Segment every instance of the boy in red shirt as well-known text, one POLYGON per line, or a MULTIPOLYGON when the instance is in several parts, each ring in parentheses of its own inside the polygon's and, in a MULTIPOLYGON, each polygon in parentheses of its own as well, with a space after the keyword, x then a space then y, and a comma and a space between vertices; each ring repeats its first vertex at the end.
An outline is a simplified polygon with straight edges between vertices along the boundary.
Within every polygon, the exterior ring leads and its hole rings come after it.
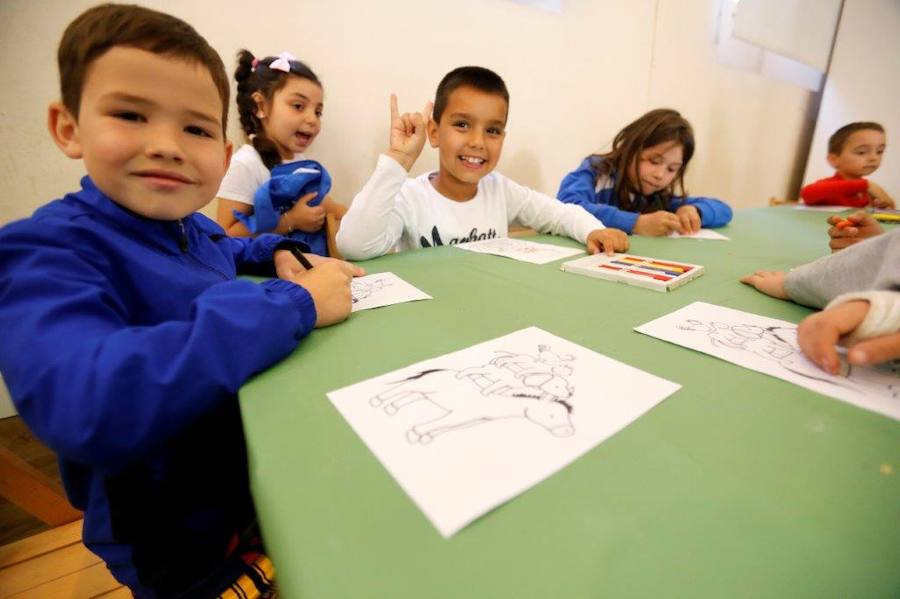
POLYGON ((895 208, 895 202, 878 184, 863 178, 874 172, 880 165, 886 145, 886 137, 884 129, 880 124, 872 122, 856 122, 841 127, 829 138, 827 160, 836 171, 834 176, 819 180, 802 188, 800 196, 807 205, 841 205, 851 207, 863 207, 871 205, 877 208, 895 208))

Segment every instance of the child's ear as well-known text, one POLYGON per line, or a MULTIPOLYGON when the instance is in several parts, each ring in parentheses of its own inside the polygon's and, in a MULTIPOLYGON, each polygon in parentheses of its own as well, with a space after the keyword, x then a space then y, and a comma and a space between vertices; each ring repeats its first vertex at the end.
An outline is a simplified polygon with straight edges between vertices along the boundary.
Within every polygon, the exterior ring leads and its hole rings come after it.
POLYGON ((225 145, 225 171, 227 171, 230 165, 233 153, 233 149, 234 147, 232 142, 226 140, 225 145))
POLYGON ((259 91, 252 93, 251 98, 256 104, 257 107, 255 112, 255 116, 260 119, 266 118, 265 110, 266 106, 265 98, 259 91))
POLYGON ((429 117, 428 122, 426 129, 428 138, 431 146, 435 148, 439 147, 438 125, 434 119, 429 117))
POLYGON ((48 129, 54 141, 67 157, 75 159, 82 159, 82 150, 77 120, 61 102, 52 102, 48 108, 48 129))
POLYGON ((827 155, 827 160, 830 166, 833 168, 837 169, 838 161, 839 161, 839 157, 837 154, 829 153, 827 155))

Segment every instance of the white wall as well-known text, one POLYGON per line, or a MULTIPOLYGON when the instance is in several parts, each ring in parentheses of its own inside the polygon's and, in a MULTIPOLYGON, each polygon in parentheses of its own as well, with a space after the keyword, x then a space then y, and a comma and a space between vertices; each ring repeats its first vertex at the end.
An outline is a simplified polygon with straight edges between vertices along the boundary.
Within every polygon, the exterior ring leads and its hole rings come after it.
MULTIPOLYGON (((365 180, 387 138, 389 92, 398 92, 403 110, 420 109, 431 96, 440 78, 451 68, 464 64, 480 64, 497 70, 506 80, 512 95, 507 143, 499 168, 513 178, 548 193, 555 193, 559 180, 587 154, 604 148, 622 125, 651 108, 666 105, 682 110, 696 128, 699 147, 687 176, 691 192, 719 196, 738 207, 765 204, 769 196, 788 194, 803 168, 795 163, 812 97, 808 91, 752 73, 721 66, 715 60, 714 34, 719 0, 565 0, 563 14, 551 14, 504 0, 457 0, 452 3, 417 0, 363 0, 235 2, 140 0, 143 4, 175 14, 193 24, 223 56, 229 69, 233 69, 235 52, 242 45, 261 55, 288 50, 307 61, 325 82, 326 102, 323 131, 308 154, 324 163, 335 177, 334 197, 348 203, 365 180)), ((86 0, 3 0, 0 4, 0 63, 5 80, 0 89, 0 223, 28 215, 39 205, 76 188, 82 166, 61 156, 45 132, 45 106, 58 96, 55 49, 66 23, 94 2, 86 0)), ((436 167, 435 153, 427 148, 413 173, 436 167)), ((233 114, 229 134, 240 142, 240 132, 233 114)))
POLYGON ((834 174, 826 159, 828 138, 840 127, 853 121, 875 121, 883 125, 887 131, 888 146, 880 168, 870 177, 877 182, 896 200, 900 197, 900 115, 900 68, 897 61, 900 56, 900 2, 896 0, 847 0, 844 5, 808 161, 804 181, 811 181, 834 174))

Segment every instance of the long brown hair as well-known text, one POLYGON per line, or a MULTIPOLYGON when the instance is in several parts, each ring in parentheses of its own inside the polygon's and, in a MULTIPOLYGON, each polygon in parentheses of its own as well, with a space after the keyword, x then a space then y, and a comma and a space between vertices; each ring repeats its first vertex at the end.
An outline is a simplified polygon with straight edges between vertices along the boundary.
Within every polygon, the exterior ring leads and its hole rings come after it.
MULTIPOLYGON (((595 185, 600 177, 614 175, 615 181, 613 191, 613 195, 619 208, 630 211, 634 205, 633 195, 642 197, 641 189, 630 180, 629 173, 632 167, 637 170, 641 152, 645 149, 659 144, 674 141, 683 147, 683 157, 682 164, 676 176, 668 188, 657 193, 663 209, 668 209, 669 200, 676 195, 675 190, 677 185, 681 196, 686 196, 683 179, 686 168, 694 152, 695 143, 692 127, 678 112, 672 109, 660 108, 648 112, 622 129, 615 137, 610 152, 590 156, 595 185)), ((643 209, 647 211, 656 210, 650 201, 643 209)))

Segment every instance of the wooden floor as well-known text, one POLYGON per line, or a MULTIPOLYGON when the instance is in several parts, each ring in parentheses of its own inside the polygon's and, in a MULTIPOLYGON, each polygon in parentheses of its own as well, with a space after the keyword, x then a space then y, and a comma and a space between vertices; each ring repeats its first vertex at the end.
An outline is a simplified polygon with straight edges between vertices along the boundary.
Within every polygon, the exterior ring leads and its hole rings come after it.
MULTIPOLYGON (((19 416, 0 419, 0 445, 8 449, 37 469, 46 476, 62 486, 55 455, 32 434, 19 416)), ((0 496, 0 546, 7 544, 50 529, 50 527, 0 496)))
POLYGON ((114 579, 101 559, 86 548, 81 542, 82 521, 78 520, 0 547, 0 598, 35 599, 51 598, 82 599, 101 597, 108 599, 130 597, 130 592, 114 579))
MULTIPOLYGON (((81 542, 82 521, 78 520, 58 527, 51 527, 0 496, 0 598, 54 598, 84 599, 98 597, 109 599, 132 596, 111 575, 102 560, 87 549, 81 542)), ((61 487, 61 483, 55 455, 34 436, 19 417, 0 419, 0 446, 9 450, 61 487)))

